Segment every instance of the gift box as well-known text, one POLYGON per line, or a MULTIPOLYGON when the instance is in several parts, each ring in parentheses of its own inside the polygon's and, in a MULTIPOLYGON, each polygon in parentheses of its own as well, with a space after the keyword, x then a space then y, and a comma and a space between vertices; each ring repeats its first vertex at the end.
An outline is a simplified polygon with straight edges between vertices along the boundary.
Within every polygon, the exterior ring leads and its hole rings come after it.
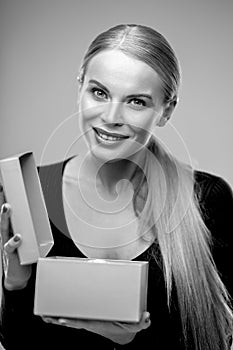
POLYGON ((34 306, 34 313, 38 315, 100 320, 130 322, 139 322, 143 312, 146 311, 147 305, 148 262, 142 261, 137 261, 102 259, 50 257, 48 258, 39 258, 37 266, 34 306))
POLYGON ((47 211, 44 199, 40 181, 33 154, 33 152, 28 152, 26 153, 18 154, 8 158, 0 160, 0 164, 1 180, 3 187, 6 200, 11 206, 11 223, 14 233, 19 233, 22 237, 22 243, 18 249, 19 258, 22 265, 37 262, 39 257, 45 257, 53 246, 53 239, 47 211))

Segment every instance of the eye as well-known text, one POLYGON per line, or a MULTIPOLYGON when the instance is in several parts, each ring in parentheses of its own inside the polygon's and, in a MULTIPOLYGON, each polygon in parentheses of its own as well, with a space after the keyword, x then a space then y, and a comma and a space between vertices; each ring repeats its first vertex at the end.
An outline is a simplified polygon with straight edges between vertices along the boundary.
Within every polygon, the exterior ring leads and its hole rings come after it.
POLYGON ((107 99, 107 95, 102 89, 98 88, 94 87, 96 88, 92 88, 91 91, 92 95, 93 94, 95 98, 100 99, 100 100, 107 99))
POLYGON ((134 107, 139 108, 146 107, 146 102, 143 100, 138 98, 134 98, 130 100, 129 103, 134 107))

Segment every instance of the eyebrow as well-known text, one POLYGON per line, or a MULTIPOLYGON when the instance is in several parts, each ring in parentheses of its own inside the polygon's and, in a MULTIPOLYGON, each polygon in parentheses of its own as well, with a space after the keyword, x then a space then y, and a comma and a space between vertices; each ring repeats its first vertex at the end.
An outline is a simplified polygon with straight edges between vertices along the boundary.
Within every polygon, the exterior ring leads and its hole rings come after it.
MULTIPOLYGON (((132 97, 136 98, 143 97, 148 99, 153 100, 151 95, 143 93, 139 93, 135 94, 132 94, 127 96, 127 98, 134 98, 132 97)), ((90 79, 89 82, 90 83, 95 84, 97 85, 108 93, 110 93, 110 91, 102 84, 98 81, 94 79, 90 79)))

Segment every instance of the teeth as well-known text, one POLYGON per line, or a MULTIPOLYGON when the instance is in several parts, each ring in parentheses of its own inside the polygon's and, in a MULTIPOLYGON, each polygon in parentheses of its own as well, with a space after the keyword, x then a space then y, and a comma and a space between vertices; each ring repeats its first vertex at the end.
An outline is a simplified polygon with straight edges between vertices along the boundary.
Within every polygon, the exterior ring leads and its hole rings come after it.
POLYGON ((123 139, 121 138, 119 138, 111 136, 107 136, 106 134, 101 134, 103 133, 98 132, 98 134, 101 138, 105 140, 116 141, 123 139))

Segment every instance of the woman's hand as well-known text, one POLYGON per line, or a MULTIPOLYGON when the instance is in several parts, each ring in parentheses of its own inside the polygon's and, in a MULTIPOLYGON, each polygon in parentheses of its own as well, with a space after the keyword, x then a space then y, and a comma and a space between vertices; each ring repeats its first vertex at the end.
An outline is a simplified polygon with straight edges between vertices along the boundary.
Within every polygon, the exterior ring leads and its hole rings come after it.
MULTIPOLYGON (((31 274, 31 265, 20 265, 17 249, 22 242, 21 236, 18 234, 13 234, 11 229, 10 218, 10 213, 11 209, 9 204, 5 203, 1 202, 0 225, 0 230, 1 248, 3 256, 4 285, 7 290, 15 290, 22 289, 26 286, 31 274)), ((3 193, 1 195, 3 198, 3 193)))
POLYGON ((123 345, 128 343, 132 341, 138 332, 148 328, 151 323, 150 319, 150 315, 148 312, 144 312, 141 319, 139 323, 110 322, 108 321, 83 320, 79 319, 64 318, 46 317, 47 316, 42 317, 45 322, 51 323, 68 327, 79 329, 84 329, 91 332, 96 333, 109 339, 116 343, 123 345))

